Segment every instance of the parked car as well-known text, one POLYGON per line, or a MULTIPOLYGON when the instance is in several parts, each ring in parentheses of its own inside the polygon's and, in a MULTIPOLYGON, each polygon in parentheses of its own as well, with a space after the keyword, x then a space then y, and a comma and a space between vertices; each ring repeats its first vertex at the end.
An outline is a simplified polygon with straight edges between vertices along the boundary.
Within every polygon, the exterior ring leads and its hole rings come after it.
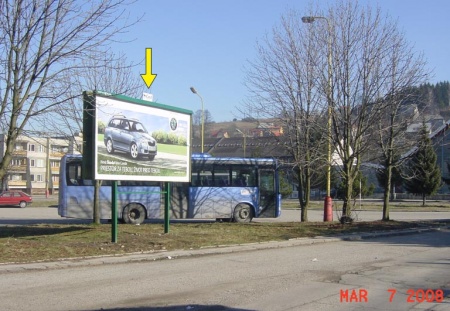
POLYGON ((25 208, 27 205, 32 203, 32 197, 29 195, 21 191, 5 191, 0 194, 0 205, 7 206, 15 206, 17 205, 21 207, 21 208, 25 208))
POLYGON ((157 153, 157 145, 156 141, 147 131, 143 124, 139 120, 133 119, 129 119, 124 116, 113 116, 108 123, 105 129, 104 138, 104 143, 108 153, 112 153, 117 150, 128 153, 134 159, 145 156, 152 160, 154 159, 157 153))

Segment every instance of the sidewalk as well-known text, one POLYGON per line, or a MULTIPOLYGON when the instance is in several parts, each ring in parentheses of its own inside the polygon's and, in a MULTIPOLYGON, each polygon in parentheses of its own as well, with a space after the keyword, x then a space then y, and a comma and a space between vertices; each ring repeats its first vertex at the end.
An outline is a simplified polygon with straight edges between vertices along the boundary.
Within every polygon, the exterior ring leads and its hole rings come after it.
MULTIPOLYGON (((275 241, 234 245, 227 245, 186 250, 162 251, 135 253, 123 255, 100 256, 90 257, 70 258, 49 262, 15 263, 0 263, 0 274, 21 272, 25 271, 38 270, 61 269, 75 267, 93 266, 107 264, 118 264, 142 262, 160 260, 173 260, 179 258, 197 256, 203 256, 215 254, 225 254, 237 252, 252 251, 264 249, 272 249, 315 244, 343 241, 351 241, 393 236, 422 233, 441 230, 444 227, 434 227, 398 230, 370 233, 361 233, 331 237, 323 237, 319 236, 312 238, 300 238, 283 241, 275 241)), ((446 225, 445 228, 450 228, 450 226, 446 225)))

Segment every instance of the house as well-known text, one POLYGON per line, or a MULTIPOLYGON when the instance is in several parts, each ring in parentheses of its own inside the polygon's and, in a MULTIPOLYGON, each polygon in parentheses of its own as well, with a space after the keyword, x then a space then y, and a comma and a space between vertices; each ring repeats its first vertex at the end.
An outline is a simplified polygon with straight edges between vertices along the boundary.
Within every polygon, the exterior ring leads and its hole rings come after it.
POLYGON ((281 136, 284 134, 282 126, 278 126, 273 123, 266 123, 260 122, 257 127, 251 130, 252 136, 257 137, 276 136, 276 137, 281 136))

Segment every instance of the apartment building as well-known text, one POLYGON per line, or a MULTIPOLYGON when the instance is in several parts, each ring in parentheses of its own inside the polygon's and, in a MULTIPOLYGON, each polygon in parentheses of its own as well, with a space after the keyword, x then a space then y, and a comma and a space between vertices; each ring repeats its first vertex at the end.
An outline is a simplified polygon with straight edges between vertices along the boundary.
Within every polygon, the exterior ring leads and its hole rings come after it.
MULTIPOLYGON (((12 189, 21 190, 31 194, 52 194, 57 193, 59 185, 59 172, 60 160, 63 155, 67 153, 79 153, 79 146, 81 146, 82 136, 77 136, 73 138, 33 137, 23 135, 18 137, 13 149, 11 162, 6 174, 1 182, 1 189, 12 189)), ((6 147, 6 134, 0 134, 0 160, 3 159, 6 147)))

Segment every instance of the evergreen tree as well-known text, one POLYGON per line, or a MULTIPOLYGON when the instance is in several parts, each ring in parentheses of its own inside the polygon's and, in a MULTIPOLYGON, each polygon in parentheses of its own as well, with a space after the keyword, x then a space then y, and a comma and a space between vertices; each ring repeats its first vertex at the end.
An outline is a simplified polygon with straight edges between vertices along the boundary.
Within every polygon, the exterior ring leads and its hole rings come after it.
POLYGON ((438 165, 437 164, 437 156, 433 148, 432 142, 428 135, 427 127, 426 126, 424 121, 420 133, 420 139, 418 143, 418 148, 416 152, 412 157, 410 162, 408 163, 409 167, 407 167, 409 178, 404 181, 405 188, 409 192, 418 195, 422 195, 423 205, 425 205, 426 197, 437 192, 441 185, 441 173, 438 165))

